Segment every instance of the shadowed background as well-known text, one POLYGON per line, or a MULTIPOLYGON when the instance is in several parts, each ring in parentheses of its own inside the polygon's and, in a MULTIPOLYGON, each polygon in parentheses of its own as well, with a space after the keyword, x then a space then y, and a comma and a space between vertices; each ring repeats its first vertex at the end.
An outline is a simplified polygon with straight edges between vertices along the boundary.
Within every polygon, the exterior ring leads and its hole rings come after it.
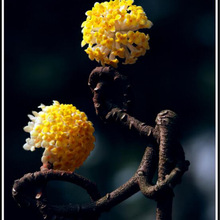
MULTIPOLYGON (((76 172, 96 182, 102 195, 112 191, 130 178, 136 170, 142 157, 146 144, 140 137, 114 125, 104 125, 95 114, 92 101, 92 95, 87 84, 89 74, 98 64, 94 61, 90 61, 81 44, 82 37, 81 30, 81 23, 86 19, 85 12, 91 9, 96 1, 76 0, 72 1, 50 0, 31 1, 27 0, 6 0, 5 5, 5 106, 5 154, 4 158, 5 168, 5 219, 9 220, 17 218, 24 220, 38 220, 41 216, 29 210, 19 208, 11 197, 11 190, 14 180, 29 172, 38 171, 41 164, 40 158, 43 150, 38 149, 34 152, 25 151, 22 147, 28 135, 22 130, 29 120, 27 116, 32 110, 39 111, 37 107, 42 103, 46 105, 51 105, 53 100, 57 100, 61 103, 72 104, 85 113, 94 124, 96 140, 96 147, 82 167, 76 172)), ((128 76, 132 84, 133 102, 131 114, 140 120, 154 126, 155 115, 164 109, 170 109, 178 113, 180 117, 180 139, 186 153, 186 157, 191 163, 190 170, 184 175, 182 183, 176 187, 173 208, 174 219, 183 220, 187 219, 208 220, 214 219, 215 209, 214 191, 215 183, 215 77, 214 48, 215 44, 214 21, 214 1, 196 0, 192 1, 186 0, 165 1, 159 0, 136 0, 135 4, 143 7, 148 17, 154 24, 148 32, 150 36, 150 50, 133 65, 119 67, 119 71, 128 76)), ((141 193, 138 193, 100 217, 104 220, 112 219, 127 220, 134 219, 139 220, 155 218, 156 203, 145 198, 141 193)), ((83 203, 89 201, 85 192, 77 187, 59 182, 49 184, 48 195, 52 203, 83 203)))

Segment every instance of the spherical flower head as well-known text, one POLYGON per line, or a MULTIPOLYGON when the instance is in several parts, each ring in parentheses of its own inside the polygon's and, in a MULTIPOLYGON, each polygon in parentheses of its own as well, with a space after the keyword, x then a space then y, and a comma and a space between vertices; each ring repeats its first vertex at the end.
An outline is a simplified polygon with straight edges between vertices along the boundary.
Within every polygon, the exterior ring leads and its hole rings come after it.
POLYGON ((142 7, 140 6, 133 5, 133 0, 112 0, 108 2, 99 3, 95 3, 93 9, 86 12, 87 18, 82 24, 82 28, 83 38, 81 45, 82 47, 88 44, 88 46, 85 51, 88 55, 91 60, 95 60, 100 63, 104 66, 105 64, 117 67, 119 61, 118 58, 125 60, 123 64, 131 64, 135 63, 138 57, 145 55, 147 49, 149 51, 149 35, 138 31, 141 29, 151 28, 152 23, 147 17, 142 7))
POLYGON ((25 150, 29 150, 33 151, 37 148, 43 148, 45 149, 41 160, 44 166, 48 167, 48 163, 55 170, 73 171, 77 168, 82 165, 89 155, 94 148, 94 143, 95 139, 93 134, 94 130, 92 123, 88 121, 87 117, 85 113, 80 111, 74 106, 70 104, 61 104, 57 101, 54 101, 53 105, 50 106, 40 105, 41 111, 37 112, 33 111, 33 115, 28 115, 31 121, 24 127, 24 131, 29 132, 30 134, 30 138, 27 138, 25 143, 23 147, 25 150))

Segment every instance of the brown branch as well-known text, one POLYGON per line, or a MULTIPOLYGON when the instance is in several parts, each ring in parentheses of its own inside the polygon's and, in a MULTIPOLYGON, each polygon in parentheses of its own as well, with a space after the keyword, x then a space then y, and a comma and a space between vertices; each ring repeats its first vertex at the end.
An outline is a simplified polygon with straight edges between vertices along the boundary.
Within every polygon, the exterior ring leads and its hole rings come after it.
POLYGON ((130 130, 137 132, 142 136, 146 137, 149 143, 159 140, 159 136, 158 131, 153 128, 153 127, 146 124, 129 115, 127 111, 131 102, 129 94, 131 85, 129 83, 126 77, 118 73, 114 68, 110 67, 97 67, 90 73, 89 80, 88 84, 93 94, 93 100, 96 113, 101 119, 107 122, 112 121, 116 122, 121 125, 128 128, 130 130))
MULTIPOLYGON (((101 198, 95 184, 89 180, 75 173, 61 171, 49 170, 26 174, 20 179, 15 181, 12 192, 14 198, 19 205, 23 207, 32 207, 38 209, 42 214, 45 219, 52 219, 56 216, 69 217, 76 219, 86 219, 89 217, 95 219, 103 212, 105 212, 128 198, 140 190, 143 192, 148 182, 152 182, 153 177, 157 164, 157 159, 156 155, 158 154, 156 146, 148 146, 146 149, 139 167, 133 177, 124 184, 112 192, 107 194, 101 198), (42 191, 42 197, 35 196, 37 191, 33 189, 34 187, 40 189, 46 185, 50 180, 56 180, 67 181, 77 185, 85 189, 93 200, 90 203, 81 205, 52 205, 47 203, 46 195, 44 195, 42 191), (32 195, 27 195, 30 189, 32 190, 32 195)), ((158 195, 163 191, 164 187, 168 186, 172 183, 176 182, 182 175, 182 170, 175 168, 162 184, 158 185, 156 190, 158 195)))
MULTIPOLYGON (((149 198, 157 199, 157 220, 168 220, 172 219, 171 212, 172 214, 172 205, 173 193, 171 185, 175 185, 180 181, 181 177, 188 168, 189 162, 185 160, 184 152, 181 145, 176 139, 175 125, 176 123, 176 114, 170 110, 166 110, 159 113, 156 119, 156 127, 154 128, 141 122, 128 114, 125 110, 121 109, 115 102, 114 105, 104 89, 109 82, 102 77, 107 74, 109 77, 119 73, 106 67, 104 72, 102 68, 96 68, 91 74, 89 80, 89 84, 93 94, 93 100, 97 115, 102 115, 102 120, 109 121, 111 120, 132 130, 137 131, 140 135, 145 137, 151 143, 159 143, 159 148, 158 177, 158 181, 156 185, 152 185, 151 180, 143 173, 139 180, 141 191, 149 198), (92 75, 96 76, 94 81, 92 75), (173 179, 177 180, 179 181, 174 181, 173 179)), ((107 93, 116 93, 111 87, 107 93)), ((121 94, 116 94, 120 96, 121 94)))
POLYGON ((26 207, 33 207, 39 209, 42 214, 45 218, 49 219, 55 216, 74 217, 78 219, 85 219, 89 216, 97 217, 102 212, 107 211, 114 206, 120 203, 134 194, 139 191, 139 184, 138 180, 140 173, 144 171, 147 176, 152 180, 155 168, 156 168, 156 163, 150 163, 151 159, 154 158, 155 152, 155 147, 147 147, 141 162, 140 166, 136 172, 133 177, 124 184, 112 192, 107 194, 101 198, 95 184, 89 180, 75 173, 60 171, 51 170, 43 171, 39 171, 34 173, 30 173, 25 175, 20 179, 15 181, 12 191, 12 194, 17 203, 21 206, 26 207), (80 205, 72 205, 58 206, 48 204, 46 199, 46 195, 42 194, 42 197, 36 197, 36 190, 32 189, 38 187, 36 188, 40 189, 45 186, 47 182, 53 180, 58 180, 67 181, 77 185, 85 189, 91 197, 92 201, 91 203, 80 205), (30 189, 32 190, 31 195, 28 194, 30 189))
POLYGON ((61 171, 49 170, 42 170, 38 172, 26 174, 25 176, 15 182, 13 187, 12 194, 17 203, 26 207, 35 207, 40 211, 45 219, 52 219, 59 216, 77 219, 98 219, 100 213, 107 211, 131 196, 140 190, 147 197, 157 201, 157 209, 156 216, 157 220, 171 220, 173 192, 172 188, 181 181, 183 174, 188 170, 189 162, 185 160, 183 148, 176 138, 175 126, 176 122, 176 114, 168 109, 158 114, 155 128, 141 122, 127 113, 130 101, 129 96, 129 85, 126 77, 120 75, 117 71, 110 67, 97 67, 91 73, 89 79, 89 85, 93 93, 93 101, 96 112, 103 121, 113 121, 129 129, 137 132, 142 136, 146 137, 148 144, 139 167, 133 177, 124 184, 115 190, 101 197, 94 183, 78 174, 61 171), (68 181, 81 187, 87 191, 91 198, 91 203, 80 205, 54 205, 48 204, 44 189, 48 181, 55 180, 68 181), (155 172, 158 167, 158 180, 156 184, 152 183, 155 172))
POLYGON ((180 183, 181 178, 186 171, 188 170, 189 162, 187 161, 185 161, 184 166, 178 167, 178 166, 173 169, 169 175, 166 175, 165 179, 159 182, 158 182, 154 185, 150 184, 147 178, 144 173, 140 173, 139 182, 139 186, 141 191, 147 198, 157 200, 155 201, 160 200, 160 197, 165 194, 167 190, 174 188, 178 183, 180 183))
MULTIPOLYGON (((175 150, 173 149, 175 146, 176 141, 175 140, 175 131, 176 119, 177 117, 175 113, 169 110, 165 110, 158 114, 158 115, 156 119, 156 127, 158 127, 160 137, 159 152, 158 175, 158 180, 159 184, 166 179, 166 175, 170 174, 172 170, 175 166, 175 159, 174 154, 175 150)), ((158 220, 171 220, 172 218, 172 204, 174 193, 173 195, 173 191, 170 187, 169 189, 167 189, 163 196, 157 199, 157 203, 156 218, 158 220)))
MULTIPOLYGON (((59 180, 69 182, 77 185, 85 189, 90 196, 91 200, 94 201, 100 198, 100 195, 97 189, 96 184, 85 178, 75 173, 61 171, 55 170, 43 170, 45 171, 40 171, 33 173, 28 173, 18 180, 15 181, 13 187, 12 191, 12 195, 15 200, 20 206, 25 207, 34 207, 40 210, 43 214, 45 216, 49 215, 49 213, 56 213, 56 209, 51 210, 49 205, 48 207, 46 201, 46 196, 42 190, 49 181, 55 180, 59 180)), ((63 208, 59 210, 62 214, 68 212, 68 207, 63 208)), ((73 208, 77 210, 77 206, 73 208)))
POLYGON ((114 68, 110 67, 96 67, 91 73, 89 77, 88 84, 91 89, 93 93, 93 99, 94 105, 96 112, 97 115, 104 120, 106 120, 106 116, 111 109, 115 107, 119 107, 122 111, 127 111, 129 107, 130 103, 129 92, 130 88, 130 84, 128 82, 127 77, 123 76, 117 71, 114 68), (114 93, 111 92, 114 91, 114 93))

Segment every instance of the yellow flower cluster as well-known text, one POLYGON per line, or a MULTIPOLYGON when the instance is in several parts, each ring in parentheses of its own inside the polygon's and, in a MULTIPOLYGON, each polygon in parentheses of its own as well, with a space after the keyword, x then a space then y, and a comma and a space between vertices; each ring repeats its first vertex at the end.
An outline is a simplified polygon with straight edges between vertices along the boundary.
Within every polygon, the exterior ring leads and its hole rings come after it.
POLYGON ((36 147, 37 148, 41 147, 45 149, 41 161, 45 164, 50 163, 54 169, 58 170, 73 171, 80 166, 81 166, 86 159, 94 148, 94 143, 95 139, 93 135, 94 129, 92 123, 88 121, 85 113, 80 111, 72 105, 68 104, 61 104, 55 100, 52 106, 48 106, 40 105, 41 111, 37 112, 33 111, 33 115, 28 115, 31 121, 24 127, 24 131, 29 132, 31 137, 26 139, 26 144, 22 147, 26 150, 34 151, 36 147))
POLYGON ((110 0, 109 2, 95 3, 93 9, 86 12, 87 18, 82 24, 82 28, 83 38, 81 45, 82 47, 88 44, 88 47, 85 51, 88 55, 91 60, 95 60, 103 65, 107 64, 112 66, 116 68, 119 61, 118 58, 126 59, 123 64, 131 64, 135 63, 138 57, 144 55, 149 48, 149 35, 145 35, 145 34, 138 31, 140 29, 149 28, 152 26, 152 22, 148 19, 142 7, 140 6, 133 5, 133 0, 110 0))

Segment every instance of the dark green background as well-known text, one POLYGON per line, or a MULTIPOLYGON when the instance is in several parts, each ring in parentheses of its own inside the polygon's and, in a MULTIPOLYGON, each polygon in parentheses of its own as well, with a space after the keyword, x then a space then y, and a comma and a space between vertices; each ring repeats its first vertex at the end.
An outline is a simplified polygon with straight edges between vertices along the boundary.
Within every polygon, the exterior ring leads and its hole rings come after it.
MULTIPOLYGON (((16 219, 29 220, 41 219, 39 215, 29 210, 19 208, 11 197, 11 190, 14 180, 29 172, 37 171, 41 165, 41 149, 34 152, 24 151, 22 147, 28 135, 22 130, 28 121, 27 115, 33 110, 38 111, 37 107, 42 103, 46 105, 51 105, 53 99, 67 104, 71 103, 87 114, 90 120, 94 123, 96 140, 96 148, 81 168, 75 172, 85 176, 96 182, 102 195, 112 191, 130 178, 137 168, 145 148, 145 142, 136 135, 111 125, 104 125, 95 114, 92 101, 92 95, 87 85, 89 73, 98 65, 95 61, 90 61, 81 45, 82 36, 81 31, 81 23, 86 19, 85 12, 90 9, 96 1, 76 0, 37 0, 6 0, 5 5, 5 28, 4 32, 5 42, 5 80, 4 85, 5 109, 5 161, 5 201, 4 206, 6 220, 16 219)), ((143 7, 147 15, 154 25, 149 31, 151 50, 134 65, 120 66, 118 70, 128 76, 133 86, 133 106, 131 114, 137 118, 153 126, 156 115, 163 109, 173 109, 180 117, 180 139, 186 152, 186 157, 191 163, 190 170, 184 175, 182 183, 175 188, 175 195, 173 209, 174 219, 183 220, 187 219, 208 220, 214 219, 215 143, 215 14, 215 2, 210 0, 138 0, 134 3, 143 7)), ((138 193, 109 212, 103 214, 101 219, 139 220, 155 218, 155 210, 156 204, 138 193)), ((72 202, 87 202, 88 198, 80 189, 59 182, 50 186, 49 196, 53 203, 72 202)))

